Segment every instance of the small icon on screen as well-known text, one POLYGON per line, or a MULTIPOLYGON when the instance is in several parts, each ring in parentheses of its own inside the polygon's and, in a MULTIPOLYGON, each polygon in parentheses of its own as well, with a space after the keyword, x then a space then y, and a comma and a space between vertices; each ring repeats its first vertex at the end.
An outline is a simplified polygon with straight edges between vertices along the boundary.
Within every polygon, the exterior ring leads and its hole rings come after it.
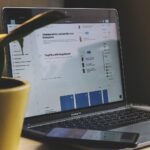
POLYGON ((15 24, 15 20, 13 18, 11 21, 10 19, 10 24, 15 24))

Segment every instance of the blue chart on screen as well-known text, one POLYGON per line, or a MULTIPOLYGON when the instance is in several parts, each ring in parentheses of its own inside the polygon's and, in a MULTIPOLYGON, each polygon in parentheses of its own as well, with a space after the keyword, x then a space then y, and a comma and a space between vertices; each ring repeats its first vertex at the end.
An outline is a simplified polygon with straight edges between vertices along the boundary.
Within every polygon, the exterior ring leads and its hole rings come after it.
POLYGON ((102 95, 101 91, 94 91, 89 93, 90 95, 90 102, 92 106, 95 105, 102 104, 102 95))
POLYGON ((65 96, 61 96, 60 98, 61 108, 62 111, 66 110, 69 110, 74 109, 74 102, 73 95, 69 95, 65 96))
POLYGON ((85 93, 69 94, 71 95, 60 96, 60 101, 61 109, 62 111, 75 109, 82 108, 90 106, 100 105, 101 104, 105 104, 109 103, 108 90, 106 89, 98 91, 93 91, 85 93))
POLYGON ((88 97, 88 93, 79 93, 81 94, 77 94, 75 95, 76 101, 76 106, 77 108, 81 108, 89 106, 88 97))
POLYGON ((108 91, 107 90, 103 90, 103 94, 104 104, 108 103, 108 91))

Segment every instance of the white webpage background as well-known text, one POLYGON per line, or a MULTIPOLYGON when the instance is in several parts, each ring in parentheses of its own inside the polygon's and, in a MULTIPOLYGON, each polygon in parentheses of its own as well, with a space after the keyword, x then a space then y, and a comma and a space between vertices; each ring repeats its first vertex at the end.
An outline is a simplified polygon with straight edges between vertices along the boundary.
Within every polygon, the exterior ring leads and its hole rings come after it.
MULTIPOLYGON (((31 116, 54 112, 61 111, 60 102, 60 96, 75 94, 106 89, 108 90, 109 102, 113 102, 117 100, 121 100, 124 98, 119 96, 122 95, 122 90, 120 69, 117 40, 118 40, 117 35, 116 27, 115 23, 84 23, 80 24, 53 24, 37 30, 32 33, 24 38, 23 55, 19 44, 16 40, 10 44, 10 52, 11 56, 12 68, 13 77, 18 78, 24 79, 28 80, 31 84, 31 89, 29 102, 27 111, 26 116, 31 116), (85 74, 82 70, 82 66, 81 57, 86 58, 85 63, 85 74)), ((16 27, 16 24, 8 24, 8 30, 10 31, 16 27)))

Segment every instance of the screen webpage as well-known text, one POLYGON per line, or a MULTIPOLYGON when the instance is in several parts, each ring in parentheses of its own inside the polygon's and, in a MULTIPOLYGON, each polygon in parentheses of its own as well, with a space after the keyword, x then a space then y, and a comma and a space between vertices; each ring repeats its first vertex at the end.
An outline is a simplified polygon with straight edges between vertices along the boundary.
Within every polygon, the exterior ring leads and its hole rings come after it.
MULTIPOLYGON (((123 96, 121 80, 120 66, 118 50, 118 41, 116 25, 115 23, 110 23, 107 21, 103 23, 83 23, 61 24, 52 24, 44 27, 33 32, 24 38, 23 49, 22 49, 17 41, 10 43, 10 50, 12 70, 13 77, 28 80, 31 85, 31 89, 29 101, 26 116, 32 116, 63 111, 71 110, 81 108, 90 107, 98 105, 110 103, 123 100, 123 96)), ((18 24, 8 24, 8 32, 15 28, 18 24)))

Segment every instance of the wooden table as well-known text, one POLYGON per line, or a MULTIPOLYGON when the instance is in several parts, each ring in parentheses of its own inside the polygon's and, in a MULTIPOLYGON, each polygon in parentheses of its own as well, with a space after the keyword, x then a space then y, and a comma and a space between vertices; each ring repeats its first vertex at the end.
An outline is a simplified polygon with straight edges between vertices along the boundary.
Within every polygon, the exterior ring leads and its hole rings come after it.
POLYGON ((32 140, 25 138, 21 138, 19 148, 19 150, 47 150, 49 149, 45 146, 44 145, 44 144, 37 141, 32 140))
MULTIPOLYGON (((49 144, 49 146, 40 142, 32 140, 25 138, 21 138, 19 148, 19 150, 57 150, 55 149, 57 148, 51 147, 49 144)), ((78 150, 76 149, 81 150, 81 149, 84 150, 92 150, 89 148, 84 149, 83 147, 78 147, 74 149, 74 148, 69 148, 71 147, 65 148, 64 148, 61 146, 58 148, 56 149, 58 150, 58 149, 61 150, 59 149, 64 150, 74 150, 72 149, 76 150, 75 149, 78 150)), ((144 148, 141 150, 150 150, 150 146, 149 148, 144 148)))

